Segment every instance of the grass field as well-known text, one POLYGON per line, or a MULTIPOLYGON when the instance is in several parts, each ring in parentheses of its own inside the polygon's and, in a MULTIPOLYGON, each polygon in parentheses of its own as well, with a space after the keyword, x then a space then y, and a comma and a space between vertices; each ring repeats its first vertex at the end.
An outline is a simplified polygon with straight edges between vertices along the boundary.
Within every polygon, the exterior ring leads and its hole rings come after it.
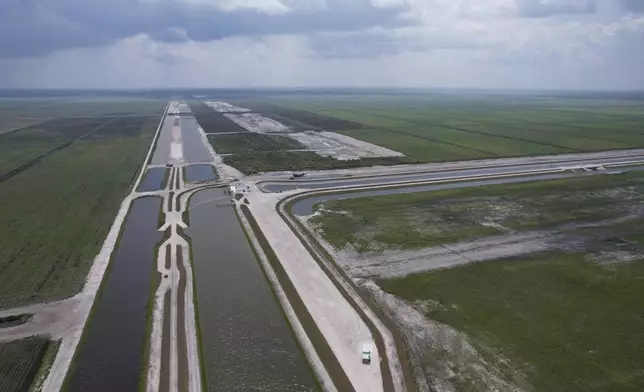
POLYGON ((58 118, 85 117, 92 117, 127 116, 131 115, 142 116, 150 116, 162 113, 167 101, 158 99, 136 98, 132 97, 122 98, 105 97, 101 98, 93 97, 63 97, 51 98, 32 97, 28 98, 0 98, 0 117, 3 121, 0 125, 0 134, 14 129, 18 129, 58 118))
POLYGON ((644 199, 644 175, 640 171, 615 175, 582 176, 572 179, 508 184, 363 198, 328 201, 317 206, 322 209, 311 221, 327 241, 339 250, 351 244, 359 253, 381 249, 415 249, 496 234, 515 233, 527 230, 547 229, 571 222, 592 222, 641 214, 641 204, 644 199))
POLYGON ((17 392, 30 391, 32 386, 38 375, 41 364, 50 360, 47 356, 51 357, 50 349, 57 349, 57 343, 53 343, 46 339, 42 338, 29 338, 27 339, 4 343, 0 343, 0 391, 7 392, 17 392))
POLYGON ((565 153, 644 147, 644 101, 640 99, 624 99, 616 94, 611 100, 611 95, 598 99, 592 95, 571 97, 567 96, 443 93, 399 93, 384 95, 372 94, 338 95, 326 94, 292 97, 283 96, 271 97, 270 104, 242 100, 235 102, 241 106, 254 107, 263 114, 288 124, 289 119, 296 121, 296 129, 303 128, 331 130, 404 153, 411 159, 426 162, 565 153))
POLYGON ((258 134, 250 133, 221 135, 208 135, 208 139, 215 150, 219 154, 244 153, 272 151, 299 149, 305 148, 302 144, 295 140, 286 136, 258 134))
MULTIPOLYGON (((131 185, 150 145, 159 120, 159 112, 154 116, 115 116, 90 119, 62 119, 50 121, 48 126, 40 126, 34 133, 30 128, 0 135, 0 146, 17 146, 6 160, 1 160, 7 167, 26 162, 39 152, 34 146, 52 146, 51 140, 74 142, 64 149, 56 152, 16 175, 0 183, 0 218, 3 223, 0 234, 0 309, 29 303, 67 298, 78 292, 84 283, 86 274, 106 235, 123 198, 131 185), (88 136, 81 140, 73 140, 81 134, 88 136), (11 142, 2 143, 4 137, 12 138, 11 142)), ((117 107, 109 105, 102 112, 115 111, 117 107)))
POLYGON ((359 160, 352 160, 346 161, 321 156, 311 151, 273 151, 268 152, 242 153, 224 157, 224 163, 231 165, 246 174, 252 174, 260 172, 277 171, 287 171, 314 170, 322 168, 336 169, 378 165, 389 165, 415 162, 405 158, 394 157, 372 158, 367 158, 359 160))
POLYGON ((401 279, 378 282, 384 290, 413 303, 420 300, 434 305, 425 313, 429 318, 449 325, 467 334, 487 359, 493 362, 498 360, 498 352, 510 360, 510 364, 497 364, 508 372, 517 370, 525 375, 535 391, 575 391, 598 392, 609 391, 636 392, 644 390, 644 320, 642 309, 644 294, 641 283, 644 278, 644 261, 637 261, 608 268, 586 260, 583 254, 544 254, 525 259, 505 260, 474 264, 458 268, 411 276, 401 279))

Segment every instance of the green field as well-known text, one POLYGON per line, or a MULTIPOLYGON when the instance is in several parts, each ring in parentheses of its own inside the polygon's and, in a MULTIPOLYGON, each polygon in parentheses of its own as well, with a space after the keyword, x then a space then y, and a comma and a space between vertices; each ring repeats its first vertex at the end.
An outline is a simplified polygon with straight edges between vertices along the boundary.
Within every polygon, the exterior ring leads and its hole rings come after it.
POLYGON ((285 96, 271 97, 270 104, 239 100, 238 104, 256 109, 269 117, 273 114, 280 121, 291 119, 297 122, 296 129, 316 129, 327 129, 404 153, 412 160, 427 162, 567 153, 644 147, 644 99, 598 99, 591 95, 579 97, 532 95, 445 93, 398 93, 384 95, 372 94, 337 95, 327 94, 292 97, 285 96))
POLYGON ((247 133, 217 135, 215 134, 208 135, 208 139, 215 150, 219 154, 227 154, 244 153, 304 149, 304 146, 296 140, 285 136, 277 135, 271 135, 259 134, 247 132, 247 133))
POLYGON ((39 378, 46 374, 45 368, 48 368, 52 362, 58 347, 58 342, 52 342, 46 339, 40 338, 30 338, 22 340, 0 343, 0 391, 5 392, 19 392, 37 390, 34 383, 38 383, 39 378))
POLYGON ((615 175, 596 175, 550 181, 529 182, 372 197, 328 201, 316 206, 321 212, 310 220, 324 238, 338 250, 350 245, 361 253, 381 249, 415 249, 477 238, 487 235, 513 233, 530 230, 555 228, 570 222, 595 222, 623 217, 631 217, 638 212, 644 197, 644 175, 640 171, 615 175))
MULTIPOLYGON (((429 318, 446 324, 466 333, 486 359, 502 369, 507 374, 518 372, 526 376, 532 390, 539 392, 564 391, 602 392, 607 391, 636 392, 644 390, 644 318, 643 314, 644 292, 641 285, 644 278, 644 260, 623 264, 609 268, 587 261, 582 254, 544 254, 522 259, 504 260, 474 264, 458 268, 415 275, 401 279, 377 282, 383 289, 410 302, 425 301, 434 305, 425 314, 429 318), (498 353, 511 362, 501 364, 498 353)), ((486 390, 480 387, 462 390, 486 390)))
MULTIPOLYGON (((462 332, 486 362, 484 366, 506 381, 532 391, 613 391, 636 392, 644 389, 644 306, 644 235, 643 204, 644 198, 644 173, 640 171, 610 175, 583 175, 573 178, 328 201, 317 205, 319 213, 310 220, 323 238, 337 249, 353 248, 364 254, 345 263, 368 259, 370 263, 385 263, 379 256, 381 251, 407 251, 386 254, 392 268, 404 268, 404 263, 413 262, 413 250, 435 246, 466 258, 471 257, 449 244, 467 242, 471 252, 491 255, 488 260, 452 268, 415 273, 399 278, 375 277, 376 282, 385 292, 397 296, 429 319, 462 332), (514 238, 529 231, 550 239, 548 249, 536 251, 525 248, 512 257, 499 259, 491 249, 474 245, 473 239, 514 238)), ((460 391, 490 390, 492 384, 475 367, 482 363, 463 353, 464 342, 426 322, 424 331, 411 318, 398 318, 401 313, 394 313, 405 329, 408 324, 418 359, 425 370, 450 368, 455 373, 449 380, 460 391), (433 340, 425 340, 423 333, 433 333, 433 340)), ((518 247, 532 240, 516 239, 518 247)))
POLYGON ((261 172, 278 171, 316 170, 321 168, 336 169, 371 166, 376 165, 391 165, 405 163, 415 163, 407 158, 392 157, 386 158, 367 158, 359 160, 343 161, 321 156, 311 151, 272 151, 270 152, 240 153, 224 157, 224 163, 234 167, 246 174, 253 174, 261 172))
MULTIPOLYGON (((0 301, 0 309, 37 302, 66 298, 78 292, 84 284, 86 275, 105 237, 125 195, 133 184, 137 171, 144 159, 157 127, 160 112, 153 116, 119 116, 88 118, 61 118, 32 127, 0 135, 0 149, 11 151, 0 158, 0 168, 6 171, 29 162, 61 141, 63 147, 16 174, 0 181, 0 218, 3 223, 0 229, 0 301)), ((99 107, 83 104, 81 108, 69 109, 70 114, 85 110, 99 111, 99 107)), ((101 113, 127 109, 122 105, 108 104, 101 113)), ((164 109, 163 101, 157 101, 156 108, 164 109)))

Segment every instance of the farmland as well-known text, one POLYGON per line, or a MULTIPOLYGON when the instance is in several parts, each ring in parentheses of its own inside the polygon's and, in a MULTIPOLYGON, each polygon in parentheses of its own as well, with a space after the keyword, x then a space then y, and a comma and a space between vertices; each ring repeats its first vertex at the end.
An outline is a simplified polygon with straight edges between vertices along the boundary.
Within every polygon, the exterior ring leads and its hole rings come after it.
POLYGON ((242 134, 216 135, 209 135, 208 139, 217 153, 221 154, 242 153, 302 149, 306 148, 301 143, 289 137, 278 135, 270 135, 251 133, 246 133, 242 134))
POLYGON ((427 162, 565 153, 644 147, 644 100, 623 100, 617 95, 613 100, 590 97, 573 97, 537 95, 517 95, 445 93, 427 93, 405 94, 398 93, 387 95, 313 95, 294 98, 286 96, 273 97, 271 103, 239 100, 234 103, 247 107, 255 108, 261 113, 289 125, 289 119, 295 121, 301 129, 326 129, 398 151, 419 162, 427 162))
MULTIPOLYGON (((3 206, 0 216, 3 222, 0 238, 3 245, 0 251, 0 308, 69 297, 80 290, 93 260, 105 237, 123 198, 131 185, 150 144, 164 106, 164 102, 157 102, 153 107, 162 109, 153 116, 126 116, 63 118, 49 121, 39 125, 0 135, 0 148, 12 149, 13 153, 5 167, 24 165, 43 151, 60 143, 64 147, 0 183, 0 202, 3 206)), ((110 112, 125 113, 126 105, 108 104, 103 108, 83 103, 81 108, 68 109, 70 113, 87 112, 106 114, 110 112)))
POLYGON ((25 98, 0 99, 0 117, 3 121, 0 125, 0 134, 15 129, 19 129, 58 118, 126 116, 131 115, 145 116, 156 115, 162 112, 166 102, 161 100, 138 98, 90 98, 68 97, 46 98, 31 97, 25 98))
POLYGON ((0 343, 0 390, 4 392, 17 392, 28 391, 37 380, 42 373, 40 370, 41 366, 48 366, 53 359, 53 355, 57 348, 57 343, 52 342, 42 338, 30 338, 22 340, 4 343, 0 343))

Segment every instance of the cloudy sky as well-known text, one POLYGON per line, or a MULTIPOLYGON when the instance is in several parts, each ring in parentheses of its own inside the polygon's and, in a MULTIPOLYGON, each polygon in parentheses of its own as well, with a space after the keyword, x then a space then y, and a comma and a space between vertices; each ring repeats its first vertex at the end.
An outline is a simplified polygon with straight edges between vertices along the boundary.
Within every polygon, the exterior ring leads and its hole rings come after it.
POLYGON ((337 86, 366 86, 576 89, 644 89, 644 0, 0 0, 0 87, 85 88, 337 86))

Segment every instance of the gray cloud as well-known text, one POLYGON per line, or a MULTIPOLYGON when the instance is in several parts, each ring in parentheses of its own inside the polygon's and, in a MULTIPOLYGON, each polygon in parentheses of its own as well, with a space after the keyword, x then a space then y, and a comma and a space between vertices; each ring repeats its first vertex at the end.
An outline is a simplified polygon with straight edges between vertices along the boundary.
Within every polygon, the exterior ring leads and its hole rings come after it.
MULTIPOLYGON (((518 11, 520 16, 527 17, 546 17, 565 14, 592 14, 596 12, 597 8, 595 0, 517 0, 518 11)), ((640 0, 632 0, 636 2, 640 0)))
POLYGON ((396 26, 404 23, 396 17, 401 10, 373 7, 368 0, 353 1, 349 6, 341 0, 327 0, 325 7, 313 9, 309 7, 294 8, 289 12, 271 15, 255 10, 243 10, 225 11, 205 4, 167 1, 113 0, 109 1, 93 0, 80 1, 72 0, 52 0, 44 2, 33 0, 3 0, 0 6, 0 57, 10 58, 46 55, 58 49, 105 45, 123 38, 142 33, 162 42, 180 42, 185 40, 208 41, 234 36, 258 36, 272 34, 298 34, 325 31, 351 31, 377 26, 396 26))
POLYGON ((644 0, 621 0, 621 3, 624 10, 635 12, 644 12, 644 0))

